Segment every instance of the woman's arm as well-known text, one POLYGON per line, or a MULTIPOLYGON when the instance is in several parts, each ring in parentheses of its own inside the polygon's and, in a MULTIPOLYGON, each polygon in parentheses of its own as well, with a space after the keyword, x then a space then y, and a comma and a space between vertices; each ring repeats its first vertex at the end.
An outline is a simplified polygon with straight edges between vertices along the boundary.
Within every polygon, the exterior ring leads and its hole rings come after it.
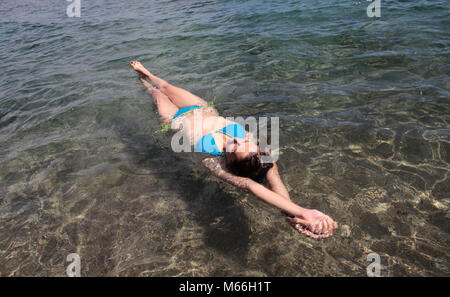
POLYGON ((226 170, 225 160, 220 157, 213 157, 202 160, 203 165, 212 171, 216 176, 229 183, 242 189, 247 192, 251 192, 260 199, 274 206, 279 208, 285 213, 295 217, 294 218, 287 216, 286 218, 291 225, 300 232, 314 238, 325 238, 331 235, 338 227, 337 223, 327 216, 316 210, 305 209, 297 205, 290 200, 289 195, 279 176, 276 164, 274 164, 274 170, 268 174, 268 182, 273 191, 256 182, 248 178, 237 176, 226 170), (309 230, 302 229, 299 224, 307 226, 309 230))
MULTIPOLYGON (((266 175, 266 179, 271 190, 284 198, 290 201, 290 197, 288 191, 285 186, 281 179, 276 162, 274 162, 272 168, 268 171, 266 175)), ((284 211, 281 212, 285 215, 286 215, 286 218, 290 224, 294 226, 295 224, 296 223, 291 220, 293 217, 284 211)))
POLYGON ((277 165, 274 161, 272 168, 268 171, 266 175, 266 179, 270 188, 272 191, 289 200, 290 200, 290 197, 288 192, 285 186, 280 177, 277 165))
POLYGON ((207 158, 202 160, 202 164, 215 174, 216 176, 229 183, 237 187, 238 187, 247 192, 249 191, 249 179, 237 176, 231 173, 226 170, 225 161, 222 157, 213 157, 211 158, 207 158))
MULTIPOLYGON (((218 157, 211 158, 207 158, 202 161, 203 165, 212 171, 216 176, 229 183, 242 189, 247 192, 251 192, 256 196, 266 202, 281 209, 282 210, 290 214, 301 218, 306 210, 292 202, 288 197, 287 190, 282 191, 281 187, 277 187, 278 190, 287 197, 281 195, 248 178, 237 176, 227 171, 225 165, 225 159, 218 157)), ((306 221, 300 219, 304 224, 309 225, 306 221)))

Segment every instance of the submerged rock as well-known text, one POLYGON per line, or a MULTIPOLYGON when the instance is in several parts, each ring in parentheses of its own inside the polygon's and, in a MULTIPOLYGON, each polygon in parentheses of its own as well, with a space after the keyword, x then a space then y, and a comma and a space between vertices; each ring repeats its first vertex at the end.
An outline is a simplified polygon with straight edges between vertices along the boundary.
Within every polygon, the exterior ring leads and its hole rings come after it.
POLYGON ((354 144, 348 146, 348 148, 354 153, 361 153, 362 151, 362 147, 358 145, 352 145, 354 144))
POLYGON ((346 225, 342 225, 341 227, 340 225, 341 232, 341 236, 344 237, 350 237, 351 235, 351 230, 350 226, 346 225))

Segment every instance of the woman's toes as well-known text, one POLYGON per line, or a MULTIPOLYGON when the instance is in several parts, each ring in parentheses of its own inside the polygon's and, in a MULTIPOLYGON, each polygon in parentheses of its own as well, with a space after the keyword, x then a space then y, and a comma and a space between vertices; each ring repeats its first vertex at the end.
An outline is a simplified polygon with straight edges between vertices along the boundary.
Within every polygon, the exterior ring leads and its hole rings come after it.
POLYGON ((131 68, 132 66, 135 70, 142 66, 138 61, 134 60, 130 62, 131 68))

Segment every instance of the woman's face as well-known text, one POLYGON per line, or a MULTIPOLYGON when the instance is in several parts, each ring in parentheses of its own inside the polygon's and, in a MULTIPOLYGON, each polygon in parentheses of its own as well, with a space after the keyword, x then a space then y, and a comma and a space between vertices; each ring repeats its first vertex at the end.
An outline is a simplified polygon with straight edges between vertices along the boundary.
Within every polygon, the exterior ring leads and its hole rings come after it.
POLYGON ((245 138, 246 139, 236 138, 231 138, 227 141, 226 145, 226 149, 225 153, 228 159, 232 161, 236 160, 239 161, 246 158, 251 153, 259 152, 259 148, 258 145, 251 141, 245 138))

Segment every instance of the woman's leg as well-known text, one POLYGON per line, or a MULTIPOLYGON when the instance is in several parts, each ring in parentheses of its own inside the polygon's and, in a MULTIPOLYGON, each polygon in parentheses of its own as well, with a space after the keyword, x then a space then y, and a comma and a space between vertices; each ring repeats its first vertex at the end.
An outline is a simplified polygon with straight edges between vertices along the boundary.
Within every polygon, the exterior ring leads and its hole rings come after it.
POLYGON ((208 104, 205 100, 183 89, 174 86, 170 84, 164 80, 150 73, 139 61, 133 61, 130 63, 133 69, 149 78, 164 94, 168 96, 173 103, 179 108, 188 106, 197 105, 207 106, 208 104))
POLYGON ((143 84, 147 87, 148 93, 152 95, 154 103, 157 107, 160 118, 162 122, 168 124, 172 120, 174 115, 178 112, 178 107, 170 101, 170 99, 163 93, 159 90, 153 87, 145 78, 141 76, 140 79, 143 84))

